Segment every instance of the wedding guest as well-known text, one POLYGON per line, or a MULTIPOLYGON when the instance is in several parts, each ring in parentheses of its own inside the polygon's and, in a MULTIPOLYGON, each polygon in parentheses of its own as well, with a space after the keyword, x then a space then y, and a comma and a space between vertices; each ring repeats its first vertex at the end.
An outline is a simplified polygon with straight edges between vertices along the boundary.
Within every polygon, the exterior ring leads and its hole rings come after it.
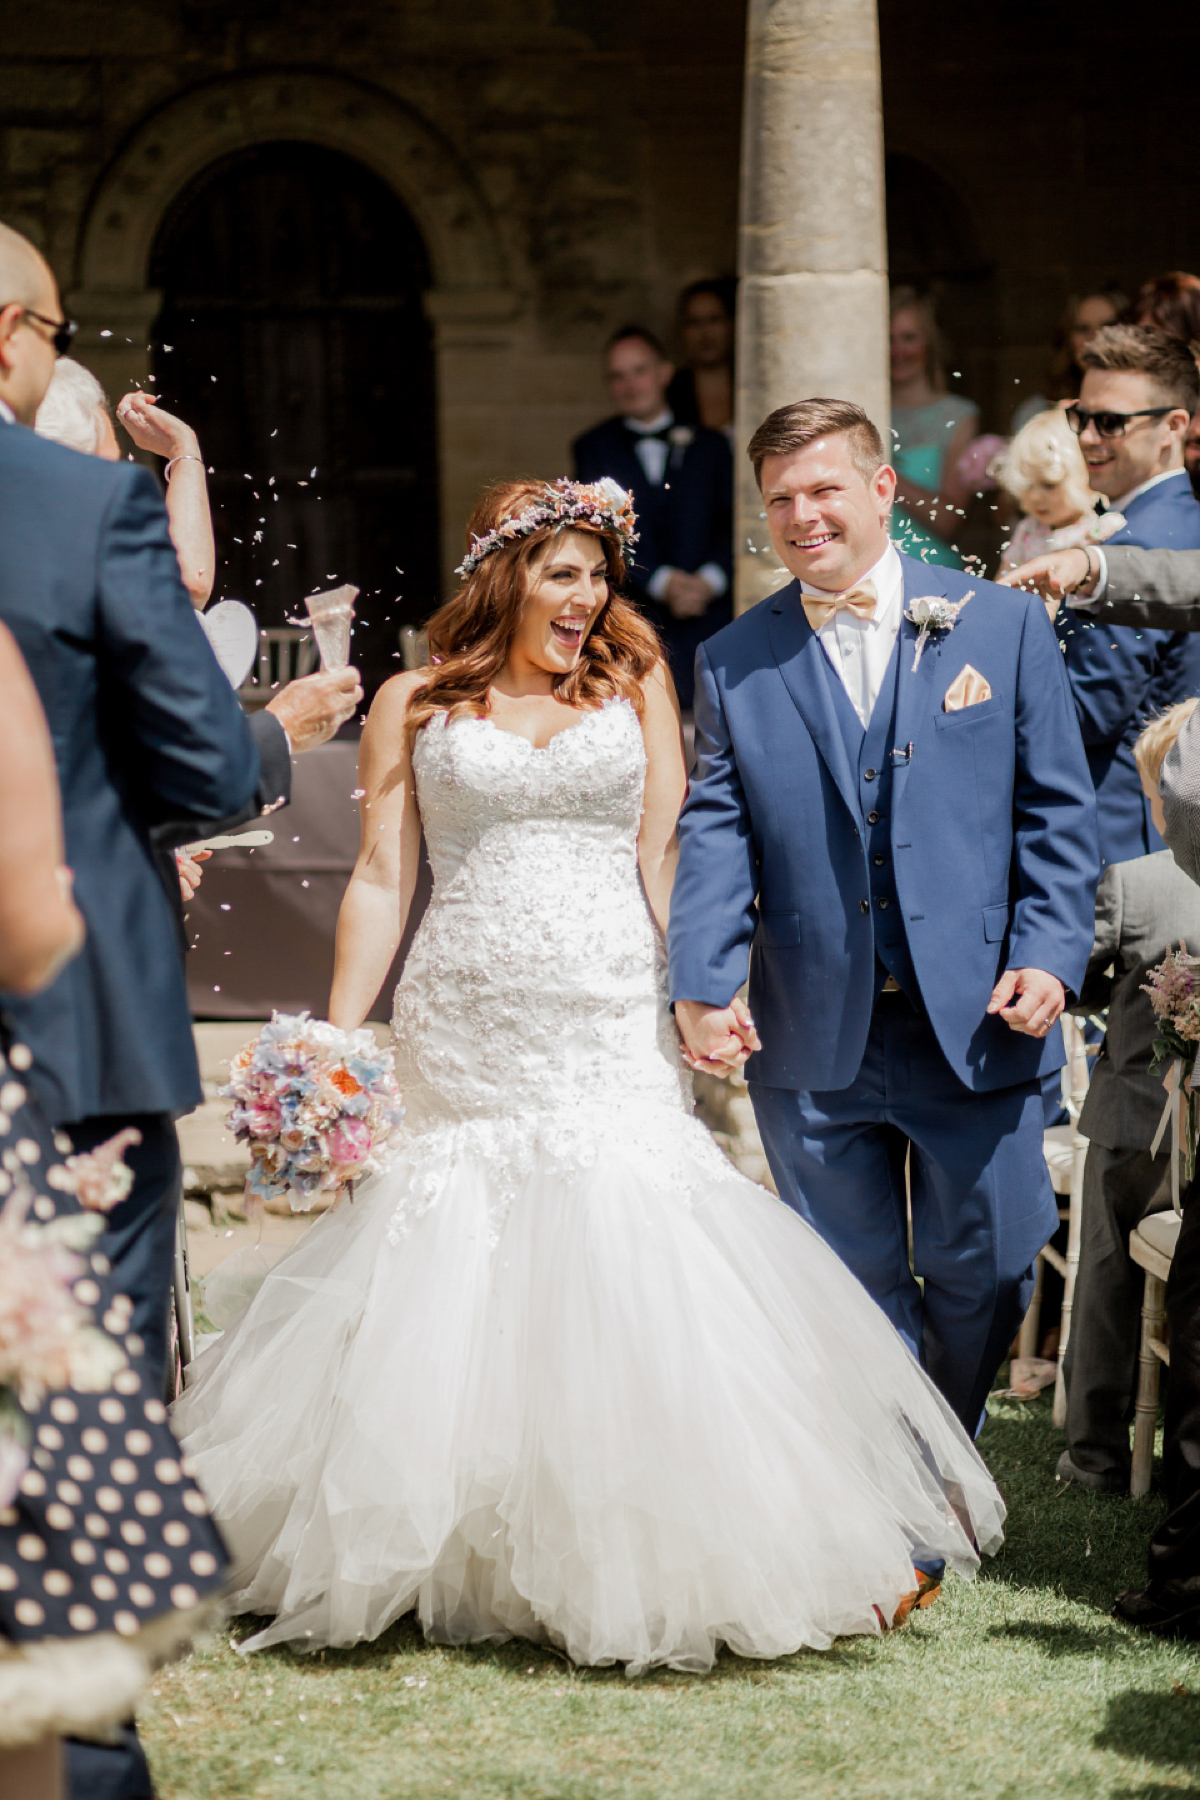
MULTIPOLYGON (((1166 1637, 1200 1637, 1200 1181, 1193 1181, 1182 1195, 1182 1219, 1167 1285, 1166 1304, 1171 1356, 1164 1425, 1162 1479, 1168 1510, 1152 1537, 1148 1549, 1148 1577, 1145 1587, 1120 1594, 1113 1613, 1124 1622, 1166 1637)), ((1181 869, 1195 882, 1200 882, 1200 708, 1185 721, 1163 764, 1159 785, 1163 835, 1181 869)))
MULTIPOLYGON (((1200 947, 1200 890, 1166 849, 1106 868, 1097 893, 1095 943, 1079 1001, 1080 1012, 1108 1009, 1107 1027, 1078 1126, 1089 1142, 1084 1177, 1080 1257, 1065 1368, 1067 1395, 1066 1447, 1057 1463, 1058 1476, 1104 1492, 1128 1493, 1130 1477, 1129 1424, 1133 1414, 1144 1276, 1128 1255, 1129 1234, 1146 1215, 1171 1207, 1170 1157, 1150 1155, 1163 1107, 1162 1078, 1150 1071, 1157 1024, 1145 987, 1149 970, 1182 940, 1200 947)), ((1136 763, 1158 830, 1164 829, 1158 784, 1163 762, 1198 702, 1191 698, 1149 723, 1135 743, 1136 763)))
MULTIPOLYGON (((1109 542, 1147 547, 1200 548, 1200 510, 1183 465, 1183 438, 1200 398, 1200 375, 1189 351, 1178 339, 1149 328, 1115 324, 1099 331, 1081 357, 1084 376, 1079 400, 1066 408, 1067 423, 1076 431, 1091 485, 1126 522, 1109 542)), ((1183 634, 1097 626, 1077 612, 1056 619, 1098 801, 1101 852, 1104 863, 1124 861, 1162 847, 1136 767, 1133 744, 1148 719, 1200 691, 1200 639, 1183 634)))
POLYGON ((1130 310, 1130 321, 1140 326, 1149 326, 1163 331, 1187 344, 1200 343, 1200 276, 1176 270, 1143 284, 1130 310))
POLYGON ((678 311, 678 336, 683 352, 683 366, 676 369, 667 390, 667 401, 679 423, 729 432, 733 427, 734 411, 733 363, 736 280, 726 278, 694 281, 682 290, 678 311))
POLYGON ((949 392, 947 384, 947 348, 931 300, 912 287, 900 286, 892 292, 890 337, 893 446, 891 460, 898 477, 890 532, 900 551, 930 562, 961 569, 963 560, 953 545, 971 493, 969 473, 964 474, 963 457, 979 429, 979 410, 967 397, 949 392))
POLYGON ((1200 411, 1196 411, 1193 416, 1184 440, 1184 462, 1194 494, 1200 501, 1200 411))
POLYGON ((679 424, 666 396, 674 371, 660 340, 639 326, 627 326, 611 337, 605 355, 605 378, 618 413, 576 438, 573 448, 576 478, 587 483, 609 476, 634 494, 640 535, 629 571, 628 591, 658 628, 666 647, 681 706, 689 709, 694 691, 693 666, 697 647, 731 619, 732 527, 732 461, 727 438, 703 425, 679 424))
MULTIPOLYGON (((165 458, 166 509, 185 587, 194 606, 202 612, 212 593, 215 568, 215 547, 204 465, 195 431, 158 406, 157 396, 136 391, 123 396, 116 413, 136 446, 165 458)), ((61 357, 34 424, 38 434, 73 449, 115 462, 121 456, 105 392, 93 374, 70 358, 61 357)))
POLYGON ((1128 297, 1113 282, 1094 291, 1069 297, 1055 336, 1052 359, 1046 374, 1045 391, 1028 395, 1013 412, 1010 429, 1014 436, 1034 416, 1052 406, 1078 397, 1082 376, 1079 358, 1097 331, 1124 318, 1128 310, 1128 297))
POLYGON ((1001 487, 1017 501, 1024 513, 1002 555, 1001 568, 1013 568, 1041 554, 1078 544, 1102 542, 1124 527, 1124 517, 1117 512, 1097 513, 1102 498, 1091 489, 1087 469, 1076 438, 1060 409, 1051 409, 1034 416, 991 464, 1001 487))

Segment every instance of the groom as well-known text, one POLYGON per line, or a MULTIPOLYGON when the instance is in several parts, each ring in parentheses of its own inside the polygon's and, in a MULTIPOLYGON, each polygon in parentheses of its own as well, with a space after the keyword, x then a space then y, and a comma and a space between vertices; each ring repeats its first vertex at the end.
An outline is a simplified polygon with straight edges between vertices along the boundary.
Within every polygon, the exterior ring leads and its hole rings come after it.
POLYGON ((745 1057, 754 1110, 780 1195, 823 1235, 884 1309, 971 1433, 1030 1296, 1033 1260, 1058 1223, 1042 1149, 1041 1076, 1064 1063, 1058 1020, 1067 989, 1078 991, 1091 947, 1098 863, 1094 793, 1059 648, 1040 600, 900 556, 886 535, 896 478, 866 413, 851 403, 813 398, 772 412, 749 443, 775 551, 796 579, 702 645, 696 662, 696 776, 680 824, 680 860, 670 918, 670 983, 676 1018, 693 1065, 723 1075, 745 1057), (753 1022, 737 995, 749 966, 753 1022), (908 1246, 906 1187, 911 1187, 912 1266, 908 1246))

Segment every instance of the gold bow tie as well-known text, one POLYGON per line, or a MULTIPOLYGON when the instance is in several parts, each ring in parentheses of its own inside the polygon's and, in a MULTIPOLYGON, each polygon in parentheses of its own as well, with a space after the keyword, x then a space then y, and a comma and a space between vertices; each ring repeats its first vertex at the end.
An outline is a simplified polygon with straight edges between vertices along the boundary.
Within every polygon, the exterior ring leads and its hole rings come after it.
POLYGON ((846 610, 865 620, 874 618, 877 604, 877 595, 874 583, 867 580, 827 599, 802 594, 802 604, 807 619, 814 632, 819 631, 826 622, 839 611, 846 610))

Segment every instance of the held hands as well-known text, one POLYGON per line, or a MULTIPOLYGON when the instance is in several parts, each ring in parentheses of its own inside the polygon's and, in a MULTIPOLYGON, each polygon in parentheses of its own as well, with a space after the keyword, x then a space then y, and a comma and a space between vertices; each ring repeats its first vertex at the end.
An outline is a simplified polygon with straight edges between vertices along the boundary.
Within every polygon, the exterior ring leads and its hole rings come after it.
POLYGON ((199 443, 196 433, 182 421, 159 406, 157 396, 139 390, 123 395, 116 409, 117 418, 137 447, 170 460, 184 455, 199 456, 199 443))
POLYGON ((1063 985, 1056 977, 1038 968, 1006 970, 997 983, 987 1009, 989 1015, 998 1013, 1015 1032, 1043 1038, 1064 1010, 1065 996, 1063 985))
POLYGON ((740 998, 735 998, 728 1007, 722 1009, 709 1007, 700 1002, 680 1001, 675 1004, 675 1017, 682 1038, 684 1061, 694 1070, 725 1079, 744 1064, 750 1054, 762 1048, 750 1011, 740 998))
POLYGON ((268 705, 266 710, 276 716, 286 732, 293 754, 298 754, 328 741, 342 724, 351 718, 364 695, 357 669, 349 667, 338 671, 323 671, 294 680, 285 686, 268 705))
POLYGON ((1040 556, 997 576, 998 583, 1039 593, 1045 601, 1051 622, 1055 619, 1060 601, 1067 595, 1078 592, 1087 595, 1094 591, 1099 572, 1098 566, 1083 546, 1074 547, 1040 556))

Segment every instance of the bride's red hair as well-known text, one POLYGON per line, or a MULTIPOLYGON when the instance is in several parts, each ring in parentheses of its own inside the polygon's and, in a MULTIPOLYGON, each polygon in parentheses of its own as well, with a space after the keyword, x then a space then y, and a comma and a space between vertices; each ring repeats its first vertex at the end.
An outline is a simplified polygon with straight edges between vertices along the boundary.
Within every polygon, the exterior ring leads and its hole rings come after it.
MULTIPOLYGON (((613 698, 627 698, 640 714, 642 707, 642 683, 663 657, 655 629, 619 591, 626 575, 621 534, 577 520, 563 526, 549 525, 492 551, 465 580, 460 590, 433 615, 427 627, 430 655, 435 660, 427 679, 411 695, 407 715, 409 742, 434 714, 487 716, 489 688, 506 660, 529 586, 531 571, 547 541, 564 528, 597 536, 604 550, 609 595, 584 643, 576 668, 555 681, 556 698, 568 705, 592 709, 613 698)), ((467 524, 467 545, 491 532, 503 520, 545 500, 547 484, 534 479, 493 484, 479 499, 467 524)))

